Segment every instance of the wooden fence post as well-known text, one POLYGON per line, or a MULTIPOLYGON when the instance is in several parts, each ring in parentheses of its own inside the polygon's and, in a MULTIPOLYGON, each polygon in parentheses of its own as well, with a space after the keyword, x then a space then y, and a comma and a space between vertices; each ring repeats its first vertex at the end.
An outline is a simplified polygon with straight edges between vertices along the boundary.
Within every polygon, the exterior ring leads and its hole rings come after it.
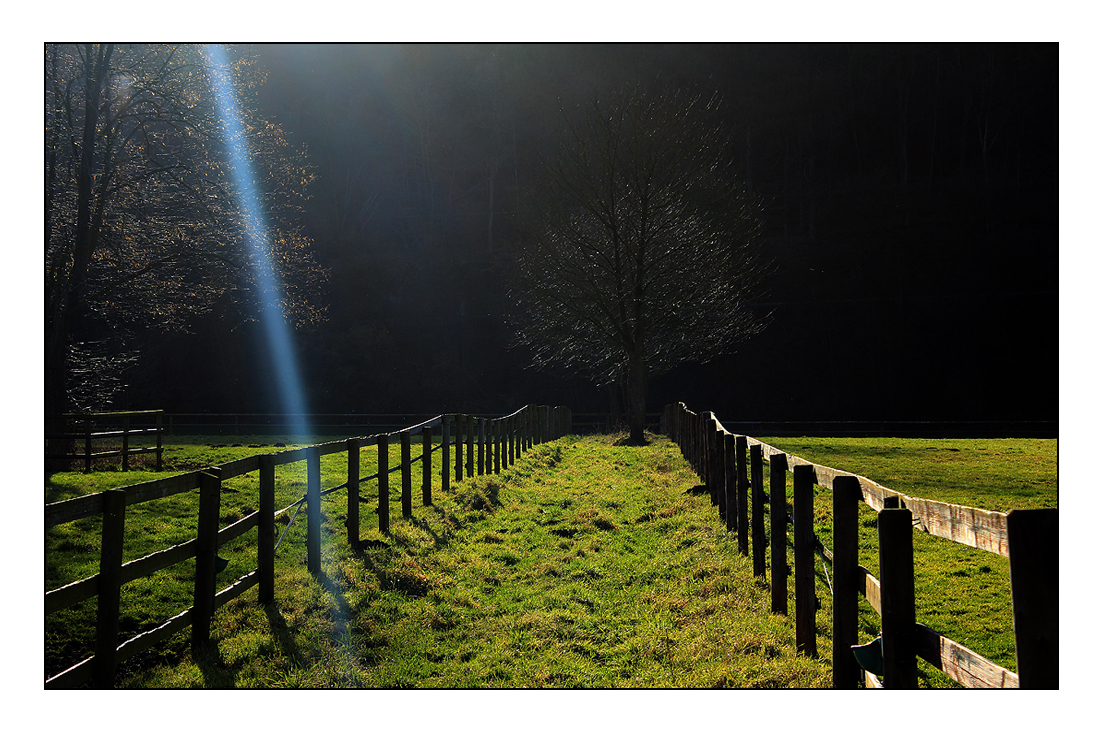
POLYGON ((1010 510, 1007 518, 1014 627, 1016 642, 1017 668, 1021 689, 1059 689, 1059 659, 1058 592, 1059 588, 1058 509, 1010 510))
POLYGON ((839 476, 833 479, 832 495, 833 507, 833 550, 832 647, 833 688, 838 689, 856 689, 862 676, 851 649, 857 643, 858 613, 858 509, 862 496, 859 480, 853 476, 839 476))
POLYGON ((196 546, 196 563, 191 632, 192 653, 197 655, 209 642, 211 621, 213 616, 216 587, 216 560, 221 489, 220 468, 208 468, 199 474, 199 507, 196 546))
POLYGON ((702 473, 701 465, 702 439, 701 438, 702 431, 701 422, 701 415, 697 414, 692 416, 691 425, 691 433, 690 462, 694 471, 698 474, 702 473))
POLYGON ((726 481, 729 474, 726 464, 727 455, 724 431, 718 430, 716 425, 714 444, 716 475, 716 492, 720 518, 724 524, 728 524, 728 510, 727 487, 726 481))
POLYGON ((507 447, 508 465, 510 466, 514 465, 516 457, 516 431, 515 433, 516 419, 514 414, 507 419, 506 428, 508 449, 507 447))
POLYGON ((719 506, 719 481, 720 473, 717 446, 718 431, 716 419, 711 411, 705 422, 706 480, 712 506, 719 506))
MULTIPOLYGON (((258 561, 258 587, 259 603, 264 604, 271 603, 274 599, 275 514, 275 456, 271 454, 259 456, 259 514, 257 555, 258 561)), ((358 523, 355 524, 354 537, 358 543, 358 523)))
POLYGON ((748 555, 749 551, 748 534, 749 529, 748 508, 748 478, 746 461, 747 441, 746 436, 736 436, 737 489, 738 521, 738 545, 741 555, 748 555))
MULTIPOLYGON (((805 464, 794 466, 793 509, 794 525, 796 643, 799 651, 811 657, 817 657, 816 632, 816 606, 817 602, 815 583, 815 535, 813 525, 813 488, 815 475, 813 467, 805 464)), ((772 522, 778 521, 773 503, 772 522)), ((783 523, 787 519, 784 512, 783 523)))
POLYGON ((109 688, 113 686, 118 642, 122 566, 125 522, 126 492, 120 489, 103 491, 103 505, 100 562, 98 580, 96 632, 92 673, 93 684, 97 688, 109 688))
POLYGON ((358 438, 348 438, 347 443, 347 517, 345 523, 348 533, 349 545, 353 548, 359 547, 359 530, 360 526, 359 513, 359 492, 360 442, 358 438))
POLYGON ((378 456, 377 460, 378 470, 378 521, 379 531, 384 534, 389 533, 389 450, 388 446, 389 434, 380 434, 377 438, 378 456))
POLYGON ((724 456, 724 484, 725 490, 724 499, 726 503, 726 511, 725 515, 727 531, 731 532, 736 531, 738 526, 737 519, 738 510, 737 503, 737 477, 735 452, 736 448, 736 439, 734 435, 727 433, 722 438, 722 448, 724 456))
POLYGON ((480 476, 485 474, 485 459, 486 437, 486 422, 485 418, 478 418, 477 425, 478 425, 477 448, 477 473, 480 476))
POLYGON ((765 502, 762 481, 762 447, 758 444, 753 444, 750 449, 750 456, 752 479, 752 535, 754 576, 764 577, 766 572, 766 553, 765 546, 766 530, 764 517, 765 513, 764 506, 765 502))
POLYGON ((411 457, 411 437, 408 430, 402 430, 400 433, 402 488, 401 498, 402 516, 409 519, 412 515, 411 457))
POLYGON ((493 421, 494 429, 494 473, 499 474, 501 470, 507 468, 507 458, 504 452, 505 445, 504 426, 504 422, 503 418, 498 418, 493 421))
POLYGON ((699 460, 697 468, 697 472, 702 482, 708 490, 708 495, 713 498, 713 487, 710 480, 709 452, 708 447, 709 430, 712 413, 708 412, 704 412, 699 415, 700 444, 699 445, 699 460))
POLYGON ((474 453, 475 417, 471 415, 467 415, 466 426, 466 476, 471 478, 474 474, 474 453))
POLYGON ((432 506, 432 500, 431 487, 432 481, 431 473, 432 439, 432 427, 426 427, 422 429, 422 496, 423 506, 432 506))
POLYGON ((787 517, 786 488, 787 454, 779 453, 771 456, 769 460, 771 519, 771 565, 772 569, 771 590, 771 612, 787 615, 788 611, 787 587, 788 575, 787 550, 787 517))
POLYGON ((913 567, 912 516, 907 508, 885 508, 878 513, 879 579, 881 584, 882 630, 882 646, 884 665, 884 686, 889 689, 915 689, 917 685, 915 645, 915 599, 913 567))
POLYGON ((457 414, 455 417, 455 478, 456 482, 460 481, 463 477, 463 429, 466 422, 463 415, 457 414))
POLYGON ((441 488, 444 493, 448 493, 450 486, 450 472, 451 468, 450 457, 450 436, 449 432, 450 422, 450 417, 443 414, 441 422, 441 448, 442 452, 441 463, 441 488))
POLYGON ((320 452, 316 446, 309 446, 306 452, 307 486, 307 566, 310 573, 318 576, 321 571, 320 548, 321 520, 320 497, 320 452))

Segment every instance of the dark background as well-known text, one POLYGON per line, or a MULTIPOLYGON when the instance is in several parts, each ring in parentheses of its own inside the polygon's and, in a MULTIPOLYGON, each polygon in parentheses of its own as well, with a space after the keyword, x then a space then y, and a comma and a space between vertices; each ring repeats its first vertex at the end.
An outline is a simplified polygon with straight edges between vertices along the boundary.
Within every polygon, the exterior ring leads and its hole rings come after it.
MULTIPOLYGON (((530 205, 524 194, 562 115, 609 89, 638 83, 651 92, 677 87, 719 95, 743 180, 764 202, 764 243, 775 270, 757 307, 772 318, 767 331, 708 364, 688 364, 651 381, 650 411, 677 399, 728 421, 1054 421, 1058 419, 1058 50, 1057 44, 639 44, 529 45, 248 46, 270 74, 260 96, 264 114, 284 127, 292 144, 306 146, 318 177, 304 218, 321 263, 332 272, 326 296, 329 321, 319 330, 297 334, 309 409, 315 412, 503 413, 530 402, 570 405, 576 412, 609 411, 609 392, 567 375, 526 370, 526 353, 510 347, 508 280, 513 253, 525 245, 530 205)), ((213 315, 194 321, 191 334, 146 334, 141 361, 115 408, 160 408, 173 412, 280 412, 261 328, 213 315)))

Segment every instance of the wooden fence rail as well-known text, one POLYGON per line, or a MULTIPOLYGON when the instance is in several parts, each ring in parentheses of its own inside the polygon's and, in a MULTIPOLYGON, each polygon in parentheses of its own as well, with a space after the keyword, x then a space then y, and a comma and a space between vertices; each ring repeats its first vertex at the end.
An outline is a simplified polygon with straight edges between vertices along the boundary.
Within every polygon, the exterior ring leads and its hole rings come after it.
POLYGON ((155 453, 157 471, 162 469, 163 410, 135 411, 90 413, 71 413, 47 420, 47 425, 65 425, 65 432, 45 433, 46 449, 45 458, 49 461, 83 461, 85 473, 90 472, 94 460, 121 456, 121 466, 123 471, 129 470, 129 456, 155 453), (156 446, 135 447, 130 442, 132 438, 155 436, 156 446), (120 439, 120 448, 94 449, 105 441, 117 444, 120 439), (72 446, 72 450, 61 453, 51 452, 59 444, 72 446), (77 444, 82 448, 82 452, 75 452, 77 444))
POLYGON ((687 460, 706 484, 730 532, 736 531, 739 552, 748 556, 751 533, 754 575, 766 576, 764 549, 766 515, 771 521, 772 611, 787 614, 786 525, 794 524, 796 643, 801 652, 815 656, 816 587, 813 566, 815 552, 832 565, 833 638, 832 643, 833 683, 836 688, 855 688, 861 679, 867 687, 915 688, 918 655, 965 687, 1058 688, 1058 517, 1056 509, 1018 510, 1002 513, 908 496, 882 486, 862 476, 816 464, 746 436, 728 432, 711 412, 694 413, 681 404, 666 406, 663 421, 668 436, 679 445, 687 460), (1013 673, 915 620, 912 535, 913 529, 1009 558, 1018 673, 1013 673), (859 667, 852 651, 857 641, 857 593, 881 616, 882 678, 859 667), (858 502, 862 501, 878 512, 879 577, 858 564, 858 502), (813 533, 813 488, 814 484, 832 489, 834 549, 824 548, 813 533), (794 473, 793 513, 787 513, 786 473, 794 473), (762 464, 767 458, 770 468, 770 496, 763 495, 762 464))
POLYGON ((346 489, 348 542, 355 547, 360 543, 360 503, 371 500, 360 495, 360 485, 377 479, 378 526, 381 533, 389 532, 389 474, 400 470, 402 518, 412 516, 412 464, 422 461, 421 496, 424 507, 431 505, 432 453, 443 451, 439 470, 443 492, 450 491, 450 450, 455 450, 454 481, 473 476, 476 443, 478 474, 497 473, 510 467, 527 449, 571 432, 571 412, 568 408, 528 405, 507 416, 491 418, 449 413, 394 432, 343 439, 270 454, 251 456, 209 468, 48 504, 45 508, 45 528, 98 515, 102 516, 99 572, 45 593, 45 616, 97 596, 96 630, 93 655, 45 681, 46 688, 73 688, 88 683, 96 687, 112 687, 118 664, 190 625, 192 649, 197 650, 209 644, 211 619, 218 608, 256 585, 260 604, 274 601, 275 517, 292 509, 306 507, 307 565, 311 573, 321 573, 321 496, 346 489), (119 605, 122 585, 190 558, 196 559, 192 606, 153 629, 119 643, 119 605), (122 563, 126 507, 195 490, 199 491, 197 537, 128 562, 122 563), (251 472, 259 472, 258 510, 225 527, 219 527, 219 507, 223 481, 251 472), (217 591, 217 548, 257 528, 257 567, 217 591), (306 462, 307 492, 300 500, 280 510, 275 509, 275 467, 302 461, 306 462), (320 457, 343 452, 348 456, 347 482, 321 490, 320 457), (378 469, 374 475, 359 477, 361 450, 377 445, 378 469), (391 436, 400 441, 401 463, 390 469, 388 447, 391 436), (412 457, 412 437, 421 436, 420 456, 412 457), (432 444, 436 427, 441 433, 441 445, 432 444))

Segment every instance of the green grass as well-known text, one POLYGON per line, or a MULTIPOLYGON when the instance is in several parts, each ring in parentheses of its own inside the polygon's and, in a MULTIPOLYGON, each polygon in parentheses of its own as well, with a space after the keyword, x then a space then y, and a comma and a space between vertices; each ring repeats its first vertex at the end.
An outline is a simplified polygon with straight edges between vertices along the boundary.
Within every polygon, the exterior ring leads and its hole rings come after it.
MULTIPOLYGON (((118 683, 131 687, 828 687, 831 611, 826 575, 818 563, 818 647, 824 659, 810 660, 793 654, 793 620, 769 613, 769 594, 723 529, 706 495, 691 492, 698 481, 674 447, 661 437, 645 448, 617 445, 617 437, 570 437, 536 448, 501 475, 466 479, 442 493, 435 453, 434 507, 421 507, 418 464, 413 466, 414 517, 401 518, 399 473, 391 476, 391 534, 380 535, 372 502, 361 505, 363 549, 353 553, 345 539, 346 498, 342 490, 323 498, 322 576, 314 578, 306 571, 304 512, 291 526, 276 558, 276 603, 263 609, 252 589, 216 613, 211 650, 192 659, 186 631, 123 664, 118 683)), ((863 475, 906 494, 995 510, 1057 506, 1057 442, 1052 440, 938 440, 761 438, 802 458, 863 475)), ((1008 564, 1005 558, 914 532, 917 620, 1015 671, 1008 564)), ((154 626, 190 605, 193 560, 124 586, 121 627, 124 639, 154 626)), ((128 508, 126 561, 194 536, 197 504, 193 493, 128 508)), ((46 589, 97 572, 99 521, 95 518, 52 528, 46 535, 46 589)), ((91 654, 95 599, 46 618, 46 671, 49 676, 91 654)), ((165 462, 180 471, 277 450, 269 438, 241 437, 238 446, 176 441, 166 447, 165 462)), ((164 473, 101 471, 47 476, 47 502, 159 477, 164 473)), ((222 526, 256 508, 257 475, 227 480, 222 499, 222 526)), ((219 589, 256 566, 254 530, 219 551, 232 562, 219 579, 219 589)), ((305 494, 305 462, 278 468, 277 507, 287 506, 305 494)), ((860 562, 877 574, 876 513, 861 506, 860 562)), ((815 530, 830 547, 831 493, 816 487, 815 530)), ((338 454, 322 458, 322 488, 344 481, 346 457, 338 454)), ((861 642, 874 637, 880 624, 877 615, 861 600, 861 642)), ((955 683, 920 661, 921 686, 952 687, 955 683)), ((362 450, 362 475, 374 473, 376 448, 362 450)), ((399 462, 399 445, 390 446, 390 466, 399 462)), ((362 488, 364 496, 377 495, 373 481, 362 488)), ((289 512, 276 525, 281 534, 289 512)))
MULTIPOLYGON (((791 438, 764 438, 760 440, 802 458, 864 476, 907 495, 1004 512, 1014 509, 1058 507, 1057 441, 1037 439, 995 439, 791 438)), ((1016 671, 1009 568, 1007 558, 914 531, 914 574, 917 620, 1012 671, 1016 671)), ((860 563, 878 576, 876 513, 864 504, 860 504, 860 563)), ((815 530, 825 546, 831 547, 831 491, 815 486, 815 530)), ((818 626, 827 635, 831 625, 831 607, 826 577, 818 560, 818 595, 822 602, 818 626)), ((954 687, 958 685, 921 659, 917 669, 922 687, 954 687)), ((878 634, 879 617, 861 597, 860 602, 861 643, 878 634)), ((787 475, 788 507, 792 494, 792 481, 787 475)))
MULTIPOLYGON (((197 658, 190 656, 187 631, 122 665, 121 686, 162 688, 223 687, 584 687, 822 687, 830 685, 830 665, 794 653, 792 620, 770 614, 767 587, 752 577, 750 561, 736 554, 736 540, 724 532, 707 497, 691 491, 697 482, 674 446, 661 437, 645 448, 619 445, 616 437, 568 437, 536 448, 503 474, 462 480, 444 495, 436 470, 433 507, 420 507, 419 466, 414 466, 414 517, 401 518, 399 474, 391 477, 391 533, 381 536, 371 504, 362 504, 362 550, 351 551, 345 536, 346 497, 339 491, 323 499, 322 576, 306 572, 304 516, 292 525, 276 557, 276 603, 263 609, 250 590, 215 614, 212 648, 197 658)), ((137 633, 188 607, 193 561, 124 587, 123 635, 137 633)), ((194 535, 196 508, 191 494, 131 508, 127 518, 126 560, 194 535)), ((46 588, 96 572, 97 522, 93 520, 52 529, 46 536, 46 588)), ((54 673, 89 653, 95 600, 46 619, 46 674, 54 673)), ((156 476, 103 472, 91 475, 55 474, 47 480, 47 501, 156 476)), ((180 469, 261 452, 242 439, 240 447, 172 446, 170 463, 180 469)), ((222 503, 222 526, 256 507, 256 476, 227 480, 222 503)), ((218 587, 255 566, 254 530, 219 552, 232 560, 218 587)), ((304 462, 279 469, 277 506, 285 506, 305 493, 304 462)), ((322 489, 344 481, 345 455, 322 458, 322 489)), ((363 450, 363 475, 373 473, 375 447, 363 450)), ((391 445, 391 466, 399 459, 399 447, 391 445)), ((364 496, 376 491, 373 483, 364 486, 364 496)))

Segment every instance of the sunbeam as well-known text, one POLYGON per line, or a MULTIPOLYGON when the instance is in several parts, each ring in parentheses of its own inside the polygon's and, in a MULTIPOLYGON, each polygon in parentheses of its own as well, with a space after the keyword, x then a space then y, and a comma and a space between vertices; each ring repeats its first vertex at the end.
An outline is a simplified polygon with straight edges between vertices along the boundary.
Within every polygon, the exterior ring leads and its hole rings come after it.
POLYGON ((206 46, 206 55, 217 111, 223 123, 223 132, 230 159, 231 174, 240 199, 261 301, 261 318, 271 350, 279 393, 284 412, 290 413, 290 435, 300 438, 308 434, 304 394, 294 349, 292 335, 280 302, 281 286, 271 261, 269 234, 252 165, 248 142, 243 128, 235 91, 228 69, 228 60, 223 46, 211 44, 206 46))

